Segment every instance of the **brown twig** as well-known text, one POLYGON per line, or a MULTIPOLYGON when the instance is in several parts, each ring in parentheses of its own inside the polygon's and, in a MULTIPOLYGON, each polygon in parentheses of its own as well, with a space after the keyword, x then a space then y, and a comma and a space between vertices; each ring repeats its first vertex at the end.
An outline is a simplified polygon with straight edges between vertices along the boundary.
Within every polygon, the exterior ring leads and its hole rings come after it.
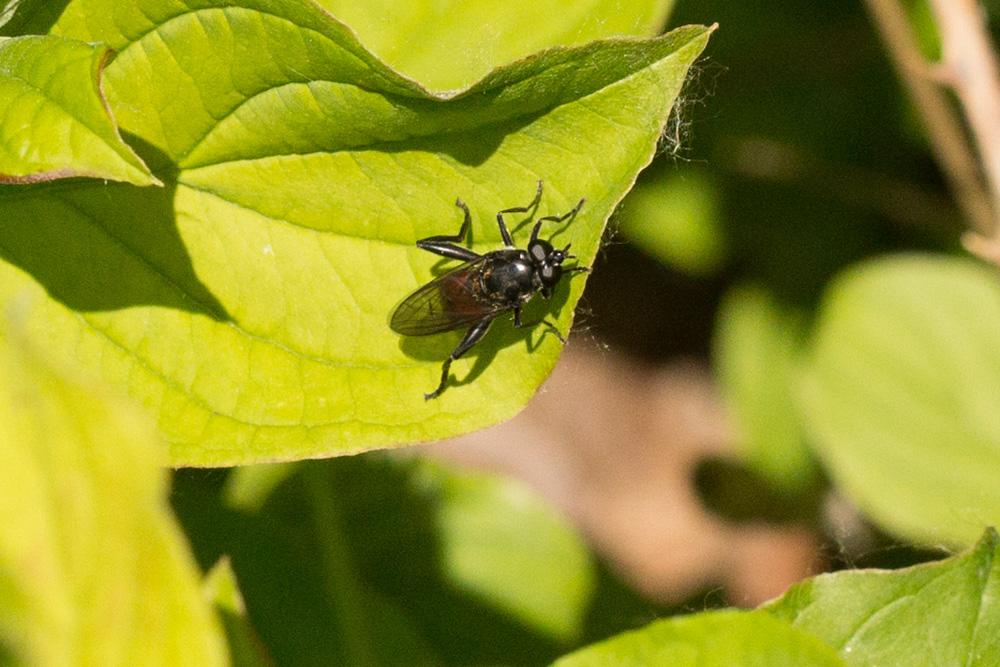
MULTIPOLYGON (((922 118, 937 160, 972 230, 983 236, 992 236, 998 228, 994 206, 964 129, 961 117, 940 88, 930 77, 932 67, 920 52, 903 9, 897 0, 866 0, 870 13, 886 44, 889 52, 922 118)), ((973 4, 972 0, 941 0, 941 4, 973 4)))
POLYGON ((943 54, 943 66, 947 81, 954 90, 963 108, 982 163, 983 173, 992 196, 994 218, 991 233, 985 238, 966 238, 966 246, 972 251, 999 264, 1000 250, 1000 67, 986 27, 985 14, 975 0, 930 0, 939 28, 943 54))

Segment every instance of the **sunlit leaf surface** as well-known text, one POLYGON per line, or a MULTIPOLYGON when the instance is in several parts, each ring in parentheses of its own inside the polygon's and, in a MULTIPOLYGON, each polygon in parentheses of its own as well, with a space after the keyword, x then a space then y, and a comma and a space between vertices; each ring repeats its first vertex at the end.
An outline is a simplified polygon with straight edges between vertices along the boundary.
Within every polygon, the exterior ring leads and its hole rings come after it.
MULTIPOLYGON (((380 63, 356 42, 351 32, 318 8, 289 0, 244 0, 238 3, 72 0, 53 29, 62 35, 107 42, 119 54, 105 74, 115 116, 167 187, 147 189, 84 183, 62 188, 17 188, 0 191, 0 302, 30 294, 29 332, 45 339, 66 362, 93 370, 156 412, 175 464, 212 465, 330 455, 449 436, 503 420, 521 409, 554 365, 561 346, 553 336, 511 328, 505 317, 481 346, 453 366, 456 382, 439 400, 424 402, 459 334, 402 340, 386 326, 393 305, 432 276, 439 261, 412 245, 418 237, 455 232, 462 217, 453 202, 460 195, 472 208, 476 249, 496 249, 499 237, 492 217, 499 208, 528 203, 539 178, 546 183, 539 214, 564 213, 582 196, 588 200, 574 224, 546 230, 589 265, 596 252, 605 220, 650 158, 674 97, 711 30, 692 26, 653 40, 614 40, 547 52, 496 72, 457 97, 435 97, 380 63)), ((561 329, 568 329, 585 276, 564 281, 552 302, 529 309, 528 317, 549 307, 561 329)), ((522 243, 528 230, 518 225, 515 238, 522 243)))
POLYGON ((13 661, 34 665, 228 665, 223 633, 201 593, 198 571, 166 502, 166 476, 160 465, 165 457, 149 423, 134 408, 52 370, 21 344, 0 343, 0 465, 4 478, 0 492, 0 645, 11 652, 13 661))
POLYGON ((32 183, 76 176, 84 176, 147 185, 155 182, 145 165, 119 135, 105 102, 101 88, 101 73, 111 53, 104 47, 52 36, 31 36, 15 38, 0 38, 0 183, 32 183))
POLYGON ((618 35, 652 36, 661 30, 675 0, 538 0, 528 3, 503 0, 411 0, 404 2, 389 0, 319 0, 321 4, 354 29, 362 42, 391 67, 433 89, 441 90, 456 89, 473 83, 492 69, 552 46, 579 45, 591 40, 618 35))

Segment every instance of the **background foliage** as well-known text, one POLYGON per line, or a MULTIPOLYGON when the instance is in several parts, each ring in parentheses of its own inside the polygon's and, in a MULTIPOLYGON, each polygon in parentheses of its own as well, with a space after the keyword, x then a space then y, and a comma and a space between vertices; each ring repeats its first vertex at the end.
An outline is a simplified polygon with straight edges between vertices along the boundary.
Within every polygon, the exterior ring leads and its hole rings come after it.
MULTIPOLYGON (((856 5, 782 0, 766 8, 706 0, 597 0, 576 3, 412 2, 10 0, 0 8, 0 328, 0 464, 8 473, 0 505, 0 661, 13 663, 464 664, 996 664, 1000 661, 998 546, 1000 449, 1000 295, 995 267, 963 255, 957 240, 964 223, 867 15, 856 5), (558 360, 558 342, 501 324, 477 353, 455 366, 457 382, 437 401, 423 402, 455 337, 400 341, 385 326, 393 304, 443 266, 412 246, 415 239, 457 227, 456 195, 473 207, 475 248, 496 247, 495 210, 527 202, 539 177, 546 183, 541 212, 560 212, 587 197, 580 219, 554 233, 596 271, 565 286, 550 308, 567 328, 583 291, 586 336, 652 369, 686 356, 710 365, 732 422, 731 455, 715 475, 697 470, 703 503, 738 524, 799 525, 836 550, 815 554, 815 567, 830 569, 754 610, 721 609, 726 592, 697 593, 687 601, 650 600, 630 586, 630 572, 595 548, 595 528, 521 481, 419 455, 358 452, 458 435, 504 420, 523 408, 558 360), (168 503, 163 465, 212 466, 279 461, 289 463, 175 472, 168 503), (855 569, 858 559, 901 569, 855 569)), ((940 53, 933 15, 920 0, 905 5, 924 52, 940 53)))

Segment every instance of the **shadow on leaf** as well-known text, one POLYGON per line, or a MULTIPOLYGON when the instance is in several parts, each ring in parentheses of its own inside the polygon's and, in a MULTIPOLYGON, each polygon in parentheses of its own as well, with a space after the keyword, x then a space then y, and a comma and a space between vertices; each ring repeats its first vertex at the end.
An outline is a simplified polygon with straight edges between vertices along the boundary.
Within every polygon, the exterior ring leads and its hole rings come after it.
POLYGON ((0 258, 28 272, 51 296, 69 308, 81 312, 109 311, 138 306, 159 306, 208 315, 217 320, 230 320, 228 313, 196 275, 188 252, 178 231, 174 207, 176 177, 164 165, 171 164, 147 146, 139 151, 151 166, 155 164, 166 187, 144 187, 79 179, 28 186, 11 186, 0 191, 0 258))
POLYGON ((16 36, 30 34, 48 34, 53 25, 58 21, 70 0, 21 0, 14 9, 14 14, 10 21, 0 29, 0 35, 7 36, 16 36))

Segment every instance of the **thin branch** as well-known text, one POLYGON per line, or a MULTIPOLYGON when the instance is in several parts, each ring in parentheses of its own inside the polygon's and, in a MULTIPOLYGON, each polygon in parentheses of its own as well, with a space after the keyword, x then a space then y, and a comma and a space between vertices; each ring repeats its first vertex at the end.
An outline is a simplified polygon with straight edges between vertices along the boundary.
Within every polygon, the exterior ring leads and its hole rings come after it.
MULTIPOLYGON (((920 52, 912 32, 905 12, 897 0, 866 0, 870 13, 907 88, 912 96, 915 107, 921 115, 937 160, 971 228, 982 235, 991 236, 997 227, 989 192, 983 182, 980 170, 966 136, 961 118, 944 93, 928 76, 932 68, 920 52)), ((943 4, 957 0, 942 0, 943 4)))
POLYGON ((953 88, 963 108, 983 166, 983 171, 992 195, 994 219, 990 240, 995 246, 994 257, 1000 247, 1000 68, 987 30, 985 13, 975 0, 930 0, 938 24, 943 52, 943 66, 947 75, 946 80, 953 88))

